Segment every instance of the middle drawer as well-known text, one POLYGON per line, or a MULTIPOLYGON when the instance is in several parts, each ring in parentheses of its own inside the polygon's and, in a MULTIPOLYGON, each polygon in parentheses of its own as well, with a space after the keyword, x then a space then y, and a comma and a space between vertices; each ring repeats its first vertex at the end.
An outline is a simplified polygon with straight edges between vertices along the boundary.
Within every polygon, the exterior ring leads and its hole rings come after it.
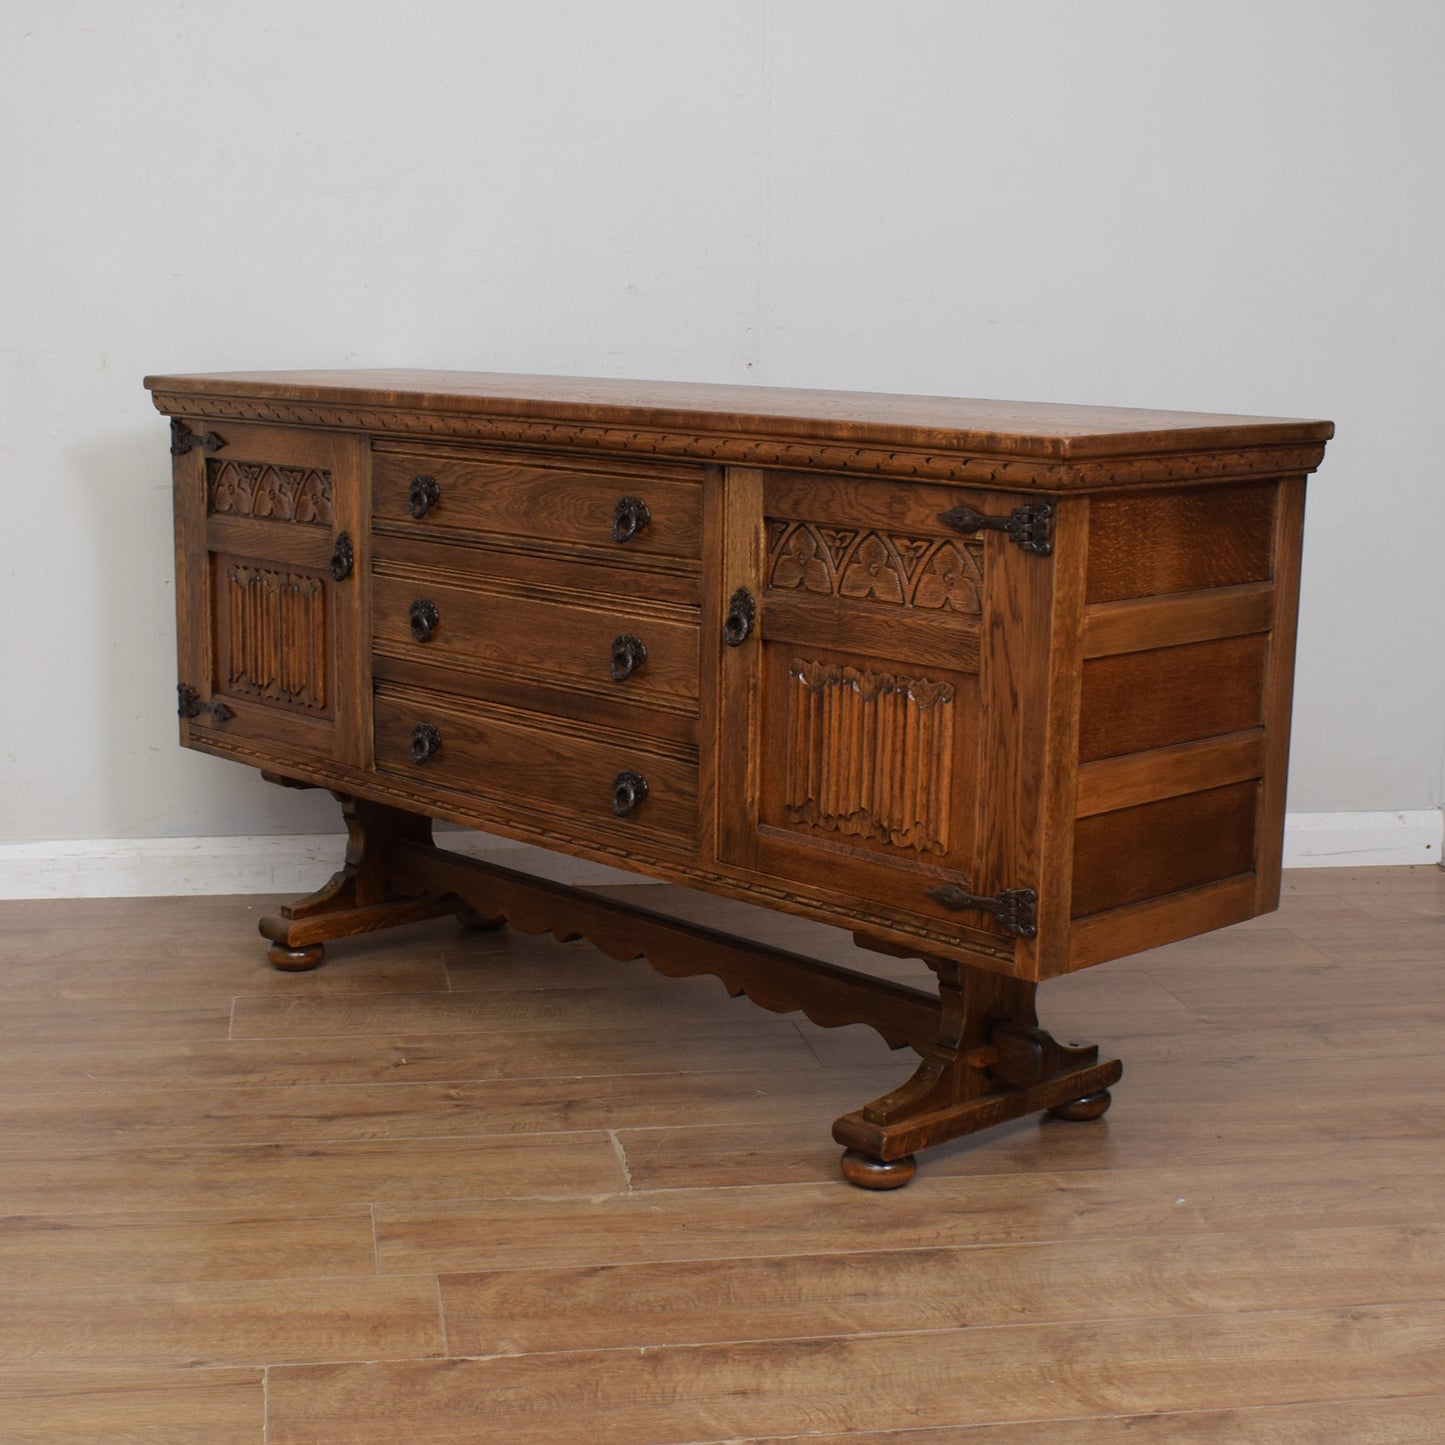
POLYGON ((697 622, 666 616, 621 598, 602 604, 560 591, 546 596, 478 584, 456 586, 425 575, 378 573, 373 577, 373 645, 377 652, 416 663, 429 662, 484 671, 514 681, 545 682, 631 704, 658 705, 695 714, 698 694, 699 638, 697 622))

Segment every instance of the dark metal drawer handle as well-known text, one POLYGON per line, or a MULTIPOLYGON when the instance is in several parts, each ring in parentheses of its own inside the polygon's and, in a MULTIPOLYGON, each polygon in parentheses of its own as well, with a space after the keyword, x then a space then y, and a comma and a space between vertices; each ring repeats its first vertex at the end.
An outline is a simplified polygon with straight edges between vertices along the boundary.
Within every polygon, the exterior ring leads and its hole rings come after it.
POLYGON ((433 724, 423 722, 415 725, 411 736, 410 754, 412 762, 417 765, 423 765, 438 752, 443 744, 440 732, 433 724))
POLYGON ((344 531, 338 534, 329 566, 330 574, 334 581, 341 582, 351 575, 354 567, 354 550, 352 541, 348 533, 344 531))
POLYGON ((409 492, 409 512, 414 519, 422 519, 430 509, 440 501, 440 488, 435 478, 428 475, 416 475, 411 482, 409 492))
POLYGON ((756 604, 747 589, 739 588, 731 597, 723 626, 724 641, 727 645, 735 647, 742 645, 753 631, 756 619, 756 604))
POLYGON ((635 771, 622 770, 614 778, 612 788, 612 810, 618 817, 626 817, 636 810, 646 799, 648 794, 648 786, 644 777, 635 771))
POLYGON ((615 508, 612 529, 613 539, 619 543, 629 542, 650 523, 651 517, 650 511, 643 499, 624 496, 618 500, 615 508))
POLYGON ((623 634, 615 638, 611 645, 611 656, 609 672, 612 679, 619 682, 624 680, 645 663, 648 655, 647 648, 639 638, 630 634, 623 634))
POLYGON ((410 629, 415 640, 419 643, 426 643, 431 639, 439 623, 439 612, 434 603, 427 599, 417 599, 410 604, 409 613, 410 629))

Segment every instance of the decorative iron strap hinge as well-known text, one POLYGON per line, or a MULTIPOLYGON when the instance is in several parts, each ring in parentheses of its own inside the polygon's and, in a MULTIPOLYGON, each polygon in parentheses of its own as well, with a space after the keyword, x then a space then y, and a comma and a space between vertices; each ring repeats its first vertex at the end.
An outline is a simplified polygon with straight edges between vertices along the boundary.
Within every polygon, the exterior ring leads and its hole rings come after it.
POLYGON ((208 713, 216 723, 222 723, 233 717, 235 713, 224 702, 216 700, 204 705, 195 689, 183 683, 177 685, 178 699, 178 715, 189 720, 208 713))
POLYGON ((212 453, 223 447, 226 442, 214 432, 208 431, 202 435, 197 435, 184 422, 173 418, 171 422, 171 438, 170 451, 173 456, 183 455, 195 447, 200 447, 205 453, 212 453))
POLYGON ((1037 895, 1034 889, 1004 889, 992 897, 971 894, 957 885, 947 884, 928 890, 927 897, 951 910, 972 910, 993 914, 1005 931, 1018 937, 1033 938, 1037 933, 1037 895))
POLYGON ((1051 555, 1054 528, 1052 504, 1044 502, 1027 504, 1016 509, 1007 516, 983 514, 968 506, 960 505, 938 515, 938 520, 966 534, 972 534, 985 529, 1005 532, 1010 540, 1025 551, 1042 556, 1051 555))

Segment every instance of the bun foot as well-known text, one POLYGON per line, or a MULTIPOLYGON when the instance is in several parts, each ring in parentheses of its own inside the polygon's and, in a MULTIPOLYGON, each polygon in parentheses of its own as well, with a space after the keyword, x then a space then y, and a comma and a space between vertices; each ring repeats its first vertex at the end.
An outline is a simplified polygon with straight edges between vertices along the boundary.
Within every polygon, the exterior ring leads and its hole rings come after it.
POLYGON ((304 945, 293 949, 280 943, 273 942, 267 950, 267 961, 275 968, 282 971, 305 971, 316 968, 323 960, 325 953, 324 944, 304 945))
POLYGON ((1110 1092, 1105 1089, 1084 1096, 1076 1100, 1052 1107, 1047 1112, 1053 1117, 1068 1121, 1087 1121, 1099 1118, 1108 1110, 1112 1101, 1110 1092))
POLYGON ((505 916, 487 917, 467 906, 458 911, 456 915, 458 923, 469 931, 482 932, 491 932, 502 928, 506 922, 505 916))
POLYGON ((873 1190, 889 1190, 904 1187, 913 1177, 918 1167, 914 1155, 906 1155, 891 1161, 880 1161, 849 1148, 843 1154, 841 1160, 842 1173, 847 1180, 858 1187, 873 1190))

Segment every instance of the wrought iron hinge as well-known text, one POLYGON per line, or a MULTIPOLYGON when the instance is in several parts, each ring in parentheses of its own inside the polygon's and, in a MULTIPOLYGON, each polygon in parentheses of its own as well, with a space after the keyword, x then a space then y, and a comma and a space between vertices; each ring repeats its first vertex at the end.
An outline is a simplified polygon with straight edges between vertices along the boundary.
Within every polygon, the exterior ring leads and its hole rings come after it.
POLYGON ((1049 502, 1027 504, 1016 509, 1007 516, 983 514, 968 506, 960 505, 938 515, 938 520, 966 534, 972 534, 985 529, 1002 531, 1024 551, 1043 556, 1051 555, 1054 528, 1053 507, 1049 502))
POLYGON ((214 432, 208 431, 202 435, 197 435, 184 422, 173 418, 171 422, 171 439, 170 450, 171 454, 177 456, 184 454, 197 446, 207 453, 212 453, 225 445, 224 440, 214 432))
POLYGON ((235 713, 223 701, 215 700, 208 704, 203 704, 196 690, 183 683, 177 685, 178 699, 178 715, 183 718, 191 719, 208 713, 216 723, 222 723, 233 717, 235 713))
POLYGON ((947 884, 928 890, 927 897, 952 910, 968 909, 988 913, 996 917, 1005 931, 1019 937, 1034 938, 1037 932, 1037 895, 1034 889, 1004 889, 992 897, 972 894, 957 885, 947 884))

